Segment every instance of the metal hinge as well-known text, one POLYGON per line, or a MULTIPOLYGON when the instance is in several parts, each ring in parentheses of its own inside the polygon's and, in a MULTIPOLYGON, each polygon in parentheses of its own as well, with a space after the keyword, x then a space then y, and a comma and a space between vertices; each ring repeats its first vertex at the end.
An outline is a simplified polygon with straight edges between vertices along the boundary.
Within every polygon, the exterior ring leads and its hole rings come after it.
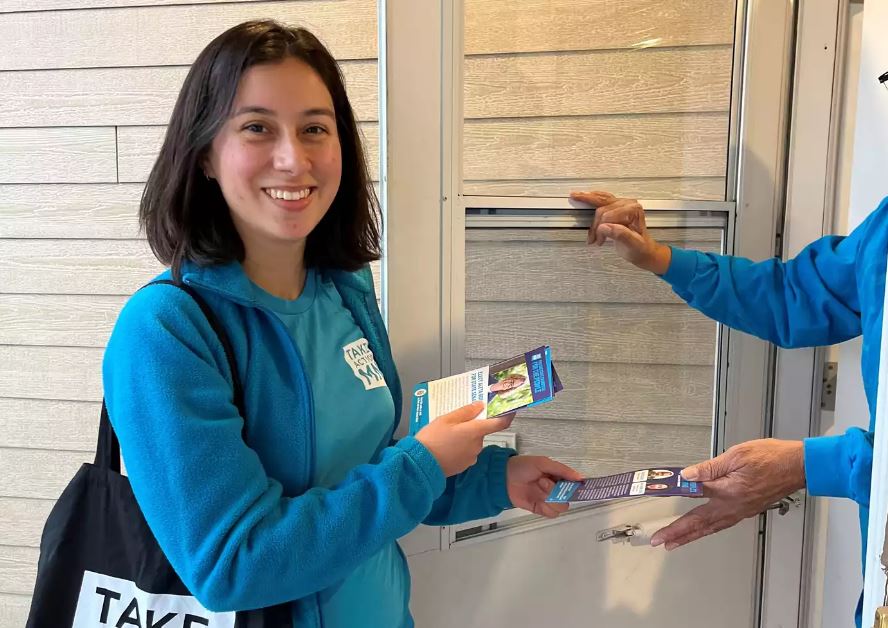
POLYGON ((822 384, 821 391, 821 409, 834 412, 836 401, 837 373, 838 367, 837 362, 825 362, 823 366, 822 384))

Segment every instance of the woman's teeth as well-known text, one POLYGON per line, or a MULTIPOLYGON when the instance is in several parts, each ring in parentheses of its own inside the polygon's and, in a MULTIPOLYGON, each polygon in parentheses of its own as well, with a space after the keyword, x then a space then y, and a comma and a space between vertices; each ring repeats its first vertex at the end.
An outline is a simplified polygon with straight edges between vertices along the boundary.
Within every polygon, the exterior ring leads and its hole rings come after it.
POLYGON ((264 191, 271 197, 277 199, 287 200, 289 201, 300 200, 308 196, 311 192, 310 188, 303 189, 298 191, 288 191, 268 188, 264 191))

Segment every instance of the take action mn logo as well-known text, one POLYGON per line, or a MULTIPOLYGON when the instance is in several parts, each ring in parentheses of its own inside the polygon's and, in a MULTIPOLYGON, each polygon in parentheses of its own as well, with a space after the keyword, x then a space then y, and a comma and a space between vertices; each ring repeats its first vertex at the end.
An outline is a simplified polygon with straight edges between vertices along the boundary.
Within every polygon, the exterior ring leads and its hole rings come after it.
POLYGON ((383 375, 376 362, 372 351, 369 347, 369 343, 364 337, 343 347, 344 358, 351 368, 354 374, 361 382, 367 390, 387 386, 383 375))
POLYGON ((214 613, 207 610, 193 596, 148 593, 138 588, 133 582, 85 570, 72 628, 123 628, 129 626, 140 628, 234 628, 236 613, 214 613))

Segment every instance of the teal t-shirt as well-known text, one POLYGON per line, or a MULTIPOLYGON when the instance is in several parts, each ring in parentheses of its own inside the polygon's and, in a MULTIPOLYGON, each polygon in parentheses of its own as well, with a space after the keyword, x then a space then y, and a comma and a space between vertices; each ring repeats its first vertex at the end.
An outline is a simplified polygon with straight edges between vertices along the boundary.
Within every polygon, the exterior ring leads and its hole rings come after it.
MULTIPOLYGON (((352 468, 375 460, 383 448, 387 446, 395 410, 392 397, 367 342, 332 282, 314 269, 308 269, 304 291, 296 300, 288 301, 275 297, 257 286, 255 291, 260 304, 274 312, 286 326, 300 351, 312 390, 315 422, 315 486, 332 487, 343 479, 352 468)), ((327 628, 380 627, 390 628, 410 624, 408 617, 409 578, 405 558, 394 541, 358 567, 343 581, 319 593, 323 625, 327 628)))

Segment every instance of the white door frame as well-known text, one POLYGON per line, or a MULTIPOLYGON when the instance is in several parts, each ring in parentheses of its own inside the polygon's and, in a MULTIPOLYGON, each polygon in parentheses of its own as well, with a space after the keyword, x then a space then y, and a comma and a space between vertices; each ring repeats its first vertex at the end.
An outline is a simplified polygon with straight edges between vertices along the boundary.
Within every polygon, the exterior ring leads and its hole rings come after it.
MULTIPOLYGON (((381 0, 380 78, 384 89, 380 131, 386 147, 382 187, 387 209, 384 294, 393 349, 407 391, 415 381, 442 376, 462 367, 465 205, 473 202, 460 196, 462 129, 462 0, 381 0)), ((727 198, 734 222, 729 227, 734 253, 760 259, 779 253, 776 243, 783 226, 789 128, 796 7, 791 1, 739 0, 732 111, 742 111, 742 116, 732 115, 727 198)), ((810 432, 812 402, 791 409, 782 383, 804 381, 815 391, 813 357, 777 360, 778 386, 772 390, 775 354, 768 344, 745 335, 727 331, 728 363, 725 412, 731 419, 718 437, 716 450, 763 435, 802 437, 810 432), (771 422, 773 403, 781 410, 778 420, 771 422)), ((802 541, 805 524, 805 508, 784 517, 763 516, 762 535, 764 539, 780 538, 779 544, 766 541, 761 549, 763 599, 750 601, 761 611, 761 626, 797 626, 802 592, 802 541)), ((442 549, 442 536, 433 528, 421 528, 403 542, 408 555, 442 549)), ((521 199, 537 206, 569 206, 565 199, 521 199)), ((787 210, 790 218, 797 220, 804 210, 801 198, 787 210)), ((791 242, 814 238, 792 227, 791 242)), ((797 134, 792 149, 803 155, 803 136, 797 134)), ((823 202, 815 224, 824 225, 823 202)), ((806 213, 804 223, 811 222, 814 215, 806 213)))

